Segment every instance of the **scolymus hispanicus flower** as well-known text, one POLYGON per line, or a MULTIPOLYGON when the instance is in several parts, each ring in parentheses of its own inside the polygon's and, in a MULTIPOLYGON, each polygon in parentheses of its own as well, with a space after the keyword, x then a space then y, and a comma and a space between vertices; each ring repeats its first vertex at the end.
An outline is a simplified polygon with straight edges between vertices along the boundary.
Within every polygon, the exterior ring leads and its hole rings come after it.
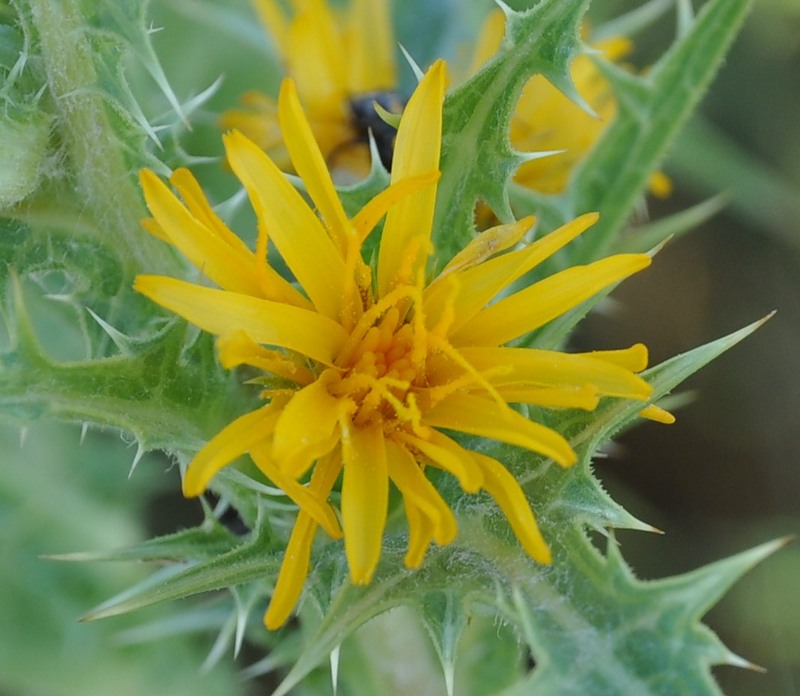
POLYGON ((528 245, 520 242, 533 223, 531 218, 486 230, 435 274, 432 228, 440 152, 445 66, 439 61, 429 70, 410 99, 399 126, 391 184, 350 220, 346 215, 291 79, 283 81, 277 114, 292 163, 315 207, 298 193, 267 154, 238 131, 224 137, 229 166, 245 187, 258 219, 258 238, 253 252, 218 219, 190 172, 179 168, 170 179, 183 202, 149 170, 142 173, 143 190, 152 216, 146 227, 178 248, 219 289, 161 276, 138 276, 136 290, 218 338, 219 359, 227 369, 246 364, 262 371, 264 406, 231 422, 201 449, 187 467, 183 487, 186 496, 200 495, 218 471, 246 452, 262 473, 300 508, 265 619, 269 629, 282 625, 298 601, 309 569, 311 546, 319 526, 334 540, 342 537, 352 582, 369 584, 380 558, 391 484, 401 493, 409 531, 406 566, 419 567, 430 544, 449 545, 458 535, 455 516, 427 475, 430 468, 453 475, 466 493, 487 492, 501 508, 524 550, 535 560, 547 564, 552 557, 522 489, 502 462, 462 445, 458 433, 515 445, 569 467, 577 457, 563 435, 522 415, 509 404, 593 410, 602 396, 648 401, 652 389, 637 373, 647 365, 647 350, 639 344, 625 350, 578 354, 507 346, 599 292, 649 265, 647 254, 622 254, 565 270, 497 299, 511 284, 591 227, 598 215, 587 214, 528 245), (362 257, 362 244, 385 216, 375 264, 362 257), (288 282, 267 260, 268 244, 280 255, 297 282, 288 282), (339 511, 329 502, 341 474, 339 511))
MULTIPOLYGON (((255 7, 284 65, 287 76, 293 78, 311 128, 328 167, 344 178, 343 173, 363 177, 370 169, 369 135, 371 131, 383 165, 390 170, 396 130, 375 110, 375 103, 386 112, 398 114, 406 102, 397 89, 397 70, 394 56, 395 48, 388 0, 352 0, 341 10, 330 7, 325 0, 293 0, 288 15, 276 0, 254 0, 255 7)), ((289 169, 291 165, 281 132, 274 100, 262 92, 251 91, 243 94, 241 107, 226 111, 221 118, 222 128, 239 130, 264 149, 281 168, 289 169)))

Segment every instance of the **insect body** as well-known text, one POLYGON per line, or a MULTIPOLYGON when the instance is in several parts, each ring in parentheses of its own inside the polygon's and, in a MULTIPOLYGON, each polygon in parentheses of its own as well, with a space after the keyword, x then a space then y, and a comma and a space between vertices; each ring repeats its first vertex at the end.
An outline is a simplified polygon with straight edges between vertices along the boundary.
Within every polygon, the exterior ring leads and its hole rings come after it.
POLYGON ((374 91, 358 95, 350 99, 348 103, 350 111, 351 124, 357 132, 356 142, 368 144, 370 131, 375 142, 380 159, 387 171, 391 170, 396 132, 396 127, 386 122, 376 108, 376 104, 386 111, 395 114, 400 114, 405 106, 406 101, 400 94, 390 91, 374 91))

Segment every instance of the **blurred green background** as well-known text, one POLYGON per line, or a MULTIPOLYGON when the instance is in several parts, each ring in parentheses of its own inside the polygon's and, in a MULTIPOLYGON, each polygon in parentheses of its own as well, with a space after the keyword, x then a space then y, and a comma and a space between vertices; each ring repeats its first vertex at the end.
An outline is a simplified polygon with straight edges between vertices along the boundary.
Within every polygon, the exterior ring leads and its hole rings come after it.
MULTIPOLYGON (((665 535, 619 534, 626 558, 643 578, 682 572, 769 539, 798 533, 800 526, 800 94, 800 0, 759 0, 718 79, 664 166, 676 186, 668 201, 648 201, 648 216, 655 220, 724 191, 730 198, 726 209, 699 229, 664 248, 649 271, 622 285, 609 311, 590 317, 577 335, 576 346, 607 349, 644 341, 656 362, 728 333, 777 309, 777 315, 749 339, 686 384, 696 395, 672 427, 646 425, 622 438, 611 457, 597 463, 597 473, 614 496, 640 518, 663 530, 665 535)), ((21 437, 17 429, 0 429, 3 474, 0 481, 0 696, 264 693, 264 685, 241 683, 230 658, 206 674, 199 670, 215 639, 203 625, 187 635, 141 645, 129 629, 157 618, 152 612, 88 625, 77 623, 82 613, 146 575, 147 569, 132 564, 58 563, 40 558, 42 554, 115 547, 199 520, 199 505, 179 499, 177 470, 159 455, 146 456, 129 479, 135 449, 116 433, 88 433, 82 443, 80 429, 37 422, 21 437)), ((153 41, 179 97, 186 100, 224 74, 219 92, 193 118, 193 131, 181 140, 191 155, 219 154, 216 114, 250 87, 275 92, 280 71, 246 0, 159 0, 150 8, 154 25, 164 27, 153 41)), ((800 693, 800 548, 790 546, 745 577, 707 619, 733 651, 769 670, 766 674, 723 668, 714 672, 728 695, 788 696, 800 693)), ((440 50, 454 59, 465 56, 464 44, 491 5, 488 0, 441 0, 420 27, 418 9, 426 0, 395 2, 398 40, 424 65, 440 50)), ((675 9, 635 37, 634 64, 650 65, 675 35, 675 9)), ((164 101, 134 63, 128 75, 148 114, 159 114, 164 101)), ((642 4, 625 0, 597 0, 591 10, 592 27, 642 4)), ((198 174, 219 192, 234 190, 215 162, 197 167, 198 174)), ((178 604, 163 610, 172 616, 182 609, 178 604)))

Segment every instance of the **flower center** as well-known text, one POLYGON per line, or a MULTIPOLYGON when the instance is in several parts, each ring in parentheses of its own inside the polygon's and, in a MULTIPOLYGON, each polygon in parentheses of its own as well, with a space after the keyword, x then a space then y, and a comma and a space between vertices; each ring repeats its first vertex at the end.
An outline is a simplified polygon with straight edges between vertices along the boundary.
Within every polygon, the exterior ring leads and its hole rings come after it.
POLYGON ((410 323, 401 323, 399 311, 394 307, 386 312, 377 323, 367 330, 351 354, 339 381, 331 387, 331 392, 339 398, 346 398, 355 404, 356 410, 353 419, 355 425, 366 425, 380 420, 386 426, 417 423, 420 416, 412 389, 423 375, 424 354, 420 357, 415 349, 414 325, 410 323))

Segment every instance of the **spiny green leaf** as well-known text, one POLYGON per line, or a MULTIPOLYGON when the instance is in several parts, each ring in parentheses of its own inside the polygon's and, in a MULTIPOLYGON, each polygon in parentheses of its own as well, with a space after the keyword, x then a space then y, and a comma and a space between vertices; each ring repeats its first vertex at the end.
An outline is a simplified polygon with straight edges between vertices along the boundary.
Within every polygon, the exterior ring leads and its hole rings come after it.
POLYGON ((41 345, 26 308, 19 279, 14 276, 9 285, 10 349, 0 353, 0 411, 4 419, 23 423, 42 416, 74 422, 91 422, 102 426, 119 428, 134 434, 143 449, 166 448, 172 450, 196 451, 205 440, 204 431, 211 430, 229 409, 238 407, 229 401, 233 393, 244 394, 228 374, 221 371, 215 360, 210 339, 202 336, 187 350, 184 345, 184 329, 177 324, 150 343, 142 342, 136 355, 62 362, 48 356, 41 345), (184 363, 181 357, 184 352, 195 359, 184 363), (229 384, 234 391, 222 387, 229 384))
POLYGON ((731 196, 727 194, 720 194, 684 210, 664 218, 652 221, 636 229, 622 239, 618 246, 619 252, 640 253, 648 251, 670 239, 677 238, 698 227, 713 217, 728 206, 731 201, 731 196))
POLYGON ((420 609, 420 617, 432 640, 442 667, 448 696, 454 694, 455 670, 458 646, 463 632, 469 620, 469 615, 464 606, 464 597, 457 591, 451 589, 435 593, 431 593, 424 597, 420 609))
POLYGON ((443 259, 449 258, 472 238, 474 205, 481 197, 499 214, 510 217, 506 186, 519 164, 519 157, 512 151, 508 138, 508 124, 523 86, 532 75, 541 74, 569 95, 580 101, 569 76, 569 62, 581 51, 578 37, 580 21, 588 6, 588 0, 544 0, 525 12, 507 10, 506 37, 499 51, 479 72, 449 94, 445 103, 441 165, 442 177, 439 183, 434 233, 436 245, 443 259))
POLYGON ((81 620, 90 621, 118 615, 156 604, 183 598, 202 593, 236 586, 247 582, 273 577, 277 572, 280 563, 279 554, 275 552, 271 534, 262 532, 252 540, 216 557, 187 566, 168 566, 166 577, 155 576, 144 583, 106 602, 87 613, 81 620))
POLYGON ((645 77, 637 77, 608 63, 598 62, 612 85, 619 105, 619 112, 590 154, 582 162, 570 183, 564 199, 572 204, 559 208, 567 214, 555 223, 561 224, 576 214, 587 211, 600 211, 601 219, 596 227, 577 247, 579 261, 603 257, 614 247, 617 234, 630 214, 652 171, 658 166, 666 151, 716 73, 750 6, 750 0, 709 0, 693 22, 689 31, 677 41, 645 77))
POLYGON ((224 554, 243 541, 220 524, 207 521, 204 525, 156 538, 134 545, 109 551, 79 552, 45 556, 48 560, 69 561, 121 561, 125 560, 152 561, 163 560, 173 561, 206 560, 224 554))
POLYGON ((618 694, 626 696, 664 696, 671 694, 714 696, 721 694, 709 671, 712 664, 740 662, 699 619, 739 577, 786 542, 772 542, 734 557, 677 577, 647 582, 637 581, 611 541, 607 557, 602 557, 584 540, 584 551, 580 551, 575 532, 570 536, 569 561, 559 552, 552 574, 518 579, 498 604, 508 619, 516 623, 532 649, 537 665, 530 677, 509 690, 508 694, 618 694))

